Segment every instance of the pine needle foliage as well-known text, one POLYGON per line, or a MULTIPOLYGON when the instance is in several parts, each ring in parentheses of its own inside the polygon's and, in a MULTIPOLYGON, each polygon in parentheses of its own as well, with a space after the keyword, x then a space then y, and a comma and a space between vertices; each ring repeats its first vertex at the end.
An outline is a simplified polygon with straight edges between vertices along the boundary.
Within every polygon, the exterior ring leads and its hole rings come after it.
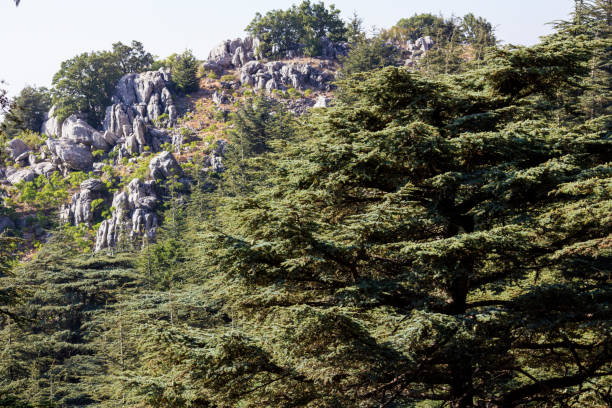
POLYGON ((336 106, 313 114, 303 126, 297 141, 276 155, 267 188, 221 200, 197 247, 201 261, 201 285, 227 318, 209 327, 151 325, 142 352, 147 358, 137 373, 157 372, 157 381, 139 388, 155 406, 257 406, 362 407, 447 403, 454 407, 489 406, 604 405, 611 375, 610 291, 611 171, 612 146, 608 132, 599 125, 558 122, 556 94, 577 88, 587 71, 591 50, 554 37, 535 47, 500 50, 489 55, 481 68, 462 74, 429 78, 394 67, 357 75, 340 82, 336 106))

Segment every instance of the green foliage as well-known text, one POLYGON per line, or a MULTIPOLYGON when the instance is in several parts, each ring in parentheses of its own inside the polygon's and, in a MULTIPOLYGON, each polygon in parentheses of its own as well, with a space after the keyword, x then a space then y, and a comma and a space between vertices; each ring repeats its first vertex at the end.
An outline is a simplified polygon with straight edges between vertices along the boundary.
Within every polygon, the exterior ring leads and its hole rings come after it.
POLYGON ((133 170, 128 177, 124 179, 124 184, 128 184, 132 180, 137 178, 145 181, 148 177, 150 172, 149 164, 154 156, 148 156, 141 159, 134 163, 131 163, 131 166, 133 166, 133 170))
POLYGON ((19 201, 29 205, 38 210, 45 210, 56 209, 62 204, 66 202, 69 197, 69 188, 75 188, 83 181, 92 176, 82 172, 72 172, 68 177, 64 178, 60 173, 56 171, 48 178, 41 175, 32 181, 19 183, 16 187, 19 193, 19 201))
MULTIPOLYGON (((612 78, 610 66, 610 60, 612 56, 612 26, 609 21, 612 14, 612 4, 606 0, 577 1, 571 21, 559 21, 554 24, 559 31, 558 36, 576 38, 580 41, 587 39, 598 44, 589 63, 589 74, 582 82, 583 90, 572 95, 563 95, 571 98, 574 104, 573 109, 581 112, 586 120, 591 120, 597 117, 612 115, 612 78)), ((611 119, 607 119, 608 127, 611 119)))
MULTIPOLYGON (((12 276, 12 269, 16 263, 19 252, 19 248, 20 240, 13 237, 8 237, 3 234, 0 237, 0 279, 12 276)), ((6 285, 4 286, 0 286, 0 323, 3 323, 5 318, 11 318, 12 314, 8 307, 17 304, 20 300, 21 291, 18 286, 12 285, 6 285)))
POLYGON ((39 133, 35 131, 28 130, 24 130, 19 133, 16 137, 20 139, 26 143, 31 149, 38 149, 44 142, 47 139, 39 133))
POLYGON ((475 61, 480 62, 484 57, 487 49, 496 45, 497 41, 492 24, 482 17, 477 17, 470 13, 461 18, 453 17, 446 19, 441 16, 435 16, 431 14, 421 14, 408 18, 401 19, 395 26, 388 30, 383 30, 381 37, 386 41, 391 41, 397 43, 404 43, 408 41, 415 41, 422 36, 430 36, 435 44, 434 49, 427 52, 423 58, 419 60, 419 68, 429 73, 456 73, 466 68, 466 61, 475 61))
POLYGON ((397 24, 388 30, 383 31, 382 36, 387 40, 393 40, 403 42, 410 40, 415 41, 419 38, 426 36, 430 36, 438 44, 443 46, 450 42, 455 41, 473 46, 477 45, 482 46, 492 46, 496 44, 496 40, 492 24, 482 17, 477 17, 471 13, 467 14, 462 18, 446 18, 425 13, 423 14, 416 14, 409 18, 403 18, 399 20, 397 24))
POLYGON ((48 406, 83 407, 116 406, 121 404, 120 382, 114 379, 122 374, 122 364, 128 359, 130 342, 123 327, 128 325, 113 308, 120 297, 139 282, 130 257, 82 256, 80 226, 53 231, 52 239, 43 247, 34 260, 19 266, 12 277, 2 277, 0 287, 19 287, 29 292, 22 302, 11 307, 11 313, 21 322, 17 325, 13 319, 0 323, 0 356, 0 394, 3 398, 12 395, 37 407, 48 406))
MULTIPOLYGON (((76 226, 66 223, 60 227, 63 229, 62 234, 72 241, 76 247, 78 252, 83 253, 90 253, 92 249, 95 239, 95 231, 89 225, 82 223, 76 226)), ((103 199, 92 201, 91 207, 93 212, 99 211, 103 203, 103 199)))
POLYGON ((341 82, 335 108, 313 113, 293 143, 280 149, 246 149, 257 154, 240 158, 247 167, 267 166, 268 174, 252 182, 253 189, 237 190, 221 199, 198 244, 202 283, 227 317, 210 327, 150 325, 140 351, 148 363, 139 365, 133 382, 140 395, 153 405, 266 406, 357 406, 443 404, 454 406, 605 405, 605 391, 610 386, 609 275, 605 266, 612 261, 609 246, 611 199, 609 192, 612 143, 604 130, 580 130, 570 122, 559 123, 549 104, 551 93, 572 91, 590 57, 588 50, 563 41, 550 41, 529 49, 504 50, 490 56, 481 68, 467 73, 430 78, 393 67, 357 75, 341 82))
POLYGON ((173 54, 164 60, 160 61, 156 61, 153 65, 153 69, 158 69, 162 67, 170 69, 172 76, 172 80, 176 88, 176 90, 184 94, 195 91, 199 88, 198 71, 198 62, 190 50, 186 50, 181 54, 173 54))
POLYGON ((173 81, 180 92, 185 93, 196 91, 199 87, 199 83, 197 76, 198 62, 191 52, 188 50, 181 55, 177 56, 175 64, 172 65, 171 70, 173 81))
POLYGON ((185 255, 185 249, 181 242, 171 238, 167 239, 161 239, 160 242, 152 244, 145 244, 142 249, 141 255, 139 261, 139 269, 145 278, 151 285, 157 289, 169 289, 177 280, 177 275, 181 268, 179 266, 184 259, 185 255))
POLYGON ((326 38, 332 41, 346 41, 346 28, 339 16, 340 12, 333 4, 328 9, 323 2, 313 3, 307 0, 286 10, 271 10, 263 17, 259 12, 246 28, 247 33, 261 40, 260 48, 256 51, 265 57, 278 57, 289 51, 296 51, 303 49, 304 54, 308 56, 316 56, 321 54, 321 39, 326 38))
POLYGON ((132 41, 130 46, 124 44, 120 42, 114 43, 112 46, 112 52, 116 57, 119 65, 123 73, 136 73, 145 71, 149 69, 154 61, 153 55, 145 51, 143 44, 137 41, 132 41))
POLYGON ((354 11, 353 15, 346 25, 347 30, 346 33, 347 41, 351 44, 356 44, 361 42, 366 39, 366 35, 365 31, 363 27, 363 20, 354 11))
POLYGON ((254 155, 258 155, 271 150, 270 141, 290 138, 293 130, 292 116, 280 103, 273 99, 262 95, 253 97, 244 101, 233 115, 232 120, 234 126, 229 138, 230 143, 228 147, 230 151, 228 158, 237 157, 243 160, 254 155))
POLYGON ((223 182, 220 188, 225 194, 232 195, 253 191, 266 180, 266 166, 271 164, 260 157, 265 153, 271 153, 292 139, 295 135, 297 124, 296 118, 279 102, 274 99, 261 95, 244 100, 231 119, 233 127, 228 136, 229 142, 226 148, 225 157, 223 164, 228 170, 223 175, 223 182))
POLYGON ((300 97, 300 93, 297 89, 293 88, 290 88, 286 91, 289 98, 294 99, 296 99, 300 97))
POLYGON ((123 74, 121 68, 117 63, 116 56, 111 52, 105 51, 81 54, 69 60, 62 62, 60 70, 53 76, 53 102, 57 107, 56 111, 59 119, 63 120, 73 113, 81 112, 87 115, 88 122, 94 126, 100 126, 104 116, 106 106, 110 105, 115 86, 123 74))
POLYGON ((51 97, 49 91, 43 87, 39 88, 28 86, 21 90, 20 94, 8 105, 8 110, 0 126, 0 133, 4 133, 8 139, 12 139, 24 131, 39 132, 46 115, 51 106, 51 97))
POLYGON ((220 80, 226 82, 232 82, 236 80, 236 76, 232 74, 226 74, 221 77, 220 80))
POLYGON ((133 41, 131 47, 118 42, 113 45, 113 51, 104 51, 84 53, 63 62, 60 69, 53 77, 53 102, 57 107, 57 116, 61 121, 74 113, 80 112, 87 115, 88 122, 95 127, 100 127, 105 113, 106 106, 110 105, 114 89, 118 81, 124 74, 148 68, 151 64, 152 58, 151 54, 145 52, 141 43, 133 41))
POLYGON ((585 122, 586 85, 594 72, 602 78, 592 88, 605 91, 605 70, 592 62, 606 59, 606 42, 594 35, 568 36, 566 31, 587 29, 574 23, 535 46, 499 49, 460 70, 414 72, 394 66, 345 76, 338 83, 334 106, 295 118, 274 101, 261 96, 246 100, 230 118, 224 173, 205 172, 212 157, 200 156, 189 165, 190 192, 174 178, 156 187, 165 194, 163 220, 156 244, 145 239, 138 253, 82 256, 85 229, 59 229, 33 260, 17 267, 13 276, 0 276, 0 288, 19 288, 31 294, 0 308, 12 314, 0 317, 0 396, 38 406, 283 407, 468 407, 562 406, 597 407, 611 405, 612 334, 610 330, 612 198, 612 144, 605 104, 598 104, 585 122))
POLYGON ((388 43, 381 37, 376 37, 371 39, 363 39, 353 44, 347 57, 341 58, 342 67, 341 72, 342 75, 347 75, 400 64, 400 55, 397 49, 388 43))
POLYGON ((103 150, 95 150, 92 152, 92 156, 96 159, 99 160, 105 155, 105 151, 103 150))
MULTIPOLYGON (((8 98, 6 89, 0 87, 0 111, 5 112, 8 108, 10 105, 10 99, 8 98)), ((0 85, 1 85, 5 84, 4 80, 0 80, 0 85)))

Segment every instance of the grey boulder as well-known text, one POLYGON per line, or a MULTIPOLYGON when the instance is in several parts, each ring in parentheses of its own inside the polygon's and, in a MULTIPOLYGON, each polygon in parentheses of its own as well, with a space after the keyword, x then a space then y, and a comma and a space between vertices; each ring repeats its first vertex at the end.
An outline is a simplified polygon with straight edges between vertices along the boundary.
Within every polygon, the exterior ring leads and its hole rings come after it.
POLYGON ((64 164, 68 168, 74 170, 87 171, 91 170, 93 163, 93 157, 89 148, 84 145, 73 142, 69 140, 61 139, 55 139, 49 138, 46 142, 50 152, 64 164))
POLYGON ((89 190, 95 192, 99 192, 103 190, 104 188, 104 184, 101 180, 93 178, 91 178, 82 182, 80 185, 81 190, 89 190))
POLYGON ((62 122, 59 121, 55 115, 56 109, 54 105, 46 116, 41 129, 41 133, 50 136, 60 138, 62 137, 62 122))
POLYGON ((155 179, 166 179, 174 175, 178 176, 182 174, 182 170, 180 166, 174 157, 170 152, 164 151, 152 159, 149 165, 151 176, 155 179))
POLYGON ((9 154, 14 161, 20 156, 31 149, 20 139, 14 138, 7 143, 7 149, 9 154))
POLYGON ((30 169, 20 169, 8 176, 7 179, 13 186, 22 182, 26 182, 34 180, 38 176, 35 172, 30 169))
POLYGON ((58 168, 53 164, 49 162, 41 162, 35 164, 31 166, 31 169, 38 175, 42 175, 48 178, 56 171, 58 171, 58 168))
POLYGON ((84 120, 77 115, 71 115, 62 123, 62 138, 70 141, 74 143, 79 143, 94 148, 92 149, 108 151, 111 146, 106 141, 103 134, 99 132, 91 126, 84 120))

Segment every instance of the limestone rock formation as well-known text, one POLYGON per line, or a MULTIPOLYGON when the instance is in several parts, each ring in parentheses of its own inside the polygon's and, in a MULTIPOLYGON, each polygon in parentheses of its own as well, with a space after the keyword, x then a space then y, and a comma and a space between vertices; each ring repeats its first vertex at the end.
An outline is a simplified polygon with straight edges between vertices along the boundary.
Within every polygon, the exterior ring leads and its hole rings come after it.
POLYGON ((313 107, 318 108, 324 107, 328 107, 330 99, 328 98, 324 95, 320 95, 317 99, 316 102, 313 107))
MULTIPOLYGON (((46 142, 55 163, 66 170, 80 170, 87 171, 91 169, 93 162, 91 151, 100 150, 107 151, 117 149, 119 158, 142 153, 146 150, 158 151, 163 143, 169 142, 170 138, 165 132, 153 127, 160 124, 161 116, 166 115, 165 125, 173 126, 177 119, 177 110, 169 89, 171 79, 168 71, 161 69, 157 71, 151 71, 138 74, 134 73, 123 76, 116 86, 112 105, 107 108, 102 132, 90 126, 79 114, 73 114, 61 123, 55 115, 55 106, 50 110, 40 132, 53 136, 46 142)), ((16 143, 15 154, 24 152, 16 143)))
POLYGON ((154 157, 150 162, 149 167, 152 178, 157 179, 167 179, 174 175, 179 176, 183 173, 180 166, 172 154, 166 151, 165 151, 154 157))
POLYGON ((56 171, 58 171, 58 167, 53 164, 49 162, 42 162, 31 165, 31 169, 38 175, 42 175, 48 178, 56 171))
POLYGON ((96 236, 95 250, 99 251, 103 249, 115 247, 122 239, 138 244, 138 239, 145 235, 150 240, 154 240, 158 223, 158 218, 154 211, 157 202, 157 198, 154 188, 154 181, 148 181, 144 182, 139 179, 134 179, 128 185, 125 191, 115 193, 112 203, 113 212, 111 218, 102 222, 96 236))
POLYGON ((223 159, 227 145, 226 141, 222 139, 219 139, 209 155, 204 158, 203 167, 204 165, 203 171, 212 171, 218 173, 224 172, 223 159))
POLYGON ((15 163, 19 164, 21 166, 25 166, 29 165, 30 155, 30 151, 26 151, 15 158, 15 163))
POLYGON ((57 139, 49 138, 46 142, 48 148, 52 155, 58 159, 67 169, 85 171, 91 170, 93 163, 93 157, 90 148, 82 144, 65 139, 57 139))
POLYGON ((226 40, 212 49, 207 60, 204 64, 204 68, 219 72, 221 70, 231 68, 238 68, 251 61, 257 58, 256 52, 260 40, 249 37, 242 39, 238 38, 233 40, 226 40))
POLYGON ((61 134, 63 139, 79 144, 82 144, 89 147, 93 150, 101 150, 108 151, 111 146, 105 139, 103 134, 92 127, 87 122, 77 115, 72 115, 63 122, 61 134))
POLYGON ((405 46, 399 47, 404 49, 407 55, 404 64, 406 66, 413 66, 416 61, 421 58, 429 51, 434 47, 435 43, 430 36, 425 36, 417 39, 416 41, 408 40, 405 46))
POLYGON ((16 138, 11 140, 7 143, 7 149, 10 156, 13 160, 15 160, 24 153, 29 151, 31 149, 20 139, 16 138))
POLYGON ((240 80, 242 85, 254 86, 258 90, 266 90, 270 92, 275 89, 281 89, 294 88, 298 90, 303 90, 307 88, 311 88, 323 91, 328 91, 332 88, 331 83, 336 76, 332 71, 325 69, 322 70, 303 63, 285 63, 278 61, 270 62, 263 64, 258 61, 251 61, 243 66, 240 70, 240 80))
POLYGON ((41 133, 58 138, 62 138, 62 124, 56 116, 55 113, 57 107, 53 106, 46 116, 41 129, 41 133))
POLYGON ((105 132, 103 136, 104 140, 112 145, 119 144, 120 157, 132 154, 142 153, 147 145, 152 146, 154 150, 158 150, 163 141, 153 135, 149 136, 148 126, 154 126, 159 125, 160 117, 164 114, 167 118, 167 125, 172 126, 176 124, 177 116, 177 110, 169 89, 170 73, 161 69, 157 71, 151 71, 138 74, 128 74, 121 78, 117 86, 113 98, 113 105, 108 107, 103 125, 105 132))
MULTIPOLYGON (((259 38, 246 37, 243 39, 238 38, 231 40, 226 40, 211 50, 207 61, 203 63, 203 68, 217 72, 221 72, 225 69, 239 68, 254 60, 261 60, 262 58, 258 51, 260 44, 259 38)), ((321 38, 321 54, 318 58, 329 59, 336 59, 340 56, 347 55, 349 49, 347 43, 335 43, 326 38, 321 38)), ((299 47, 294 49, 283 52, 279 57, 289 59, 303 56, 303 48, 299 47)), ((276 53, 274 46, 272 51, 276 53)))
POLYGON ((93 200, 104 198, 104 185, 99 179, 88 179, 81 183, 80 188, 80 192, 74 194, 71 199, 71 203, 63 206, 60 210, 60 220, 76 225, 84 223, 91 225, 94 220, 95 215, 92 206, 93 200))
POLYGON ((215 91, 212 97, 213 102, 218 105, 228 104, 232 102, 231 97, 224 92, 221 92, 215 91))
POLYGON ((107 108, 103 124, 104 130, 112 133, 118 137, 129 137, 134 131, 133 126, 135 118, 140 118, 145 124, 154 124, 162 114, 168 115, 170 125, 174 125, 178 116, 169 88, 171 79, 168 71, 161 69, 157 71, 150 71, 138 74, 134 73, 128 74, 122 77, 116 87, 112 105, 107 108))
POLYGON ((7 179, 10 184, 15 185, 21 182, 25 182, 34 180, 38 176, 35 172, 30 169, 20 169, 7 176, 7 179))

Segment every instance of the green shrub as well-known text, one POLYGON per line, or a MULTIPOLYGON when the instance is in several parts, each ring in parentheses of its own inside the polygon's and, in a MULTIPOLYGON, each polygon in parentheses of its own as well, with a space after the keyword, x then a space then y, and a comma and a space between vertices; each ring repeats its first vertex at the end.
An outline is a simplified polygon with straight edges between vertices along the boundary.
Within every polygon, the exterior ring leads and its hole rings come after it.
POLYGON ((293 88, 289 88, 287 91, 288 96, 292 99, 294 99, 299 98, 300 94, 300 93, 297 89, 293 88))
MULTIPOLYGON (((39 131, 45 118, 45 114, 51 108, 51 99, 50 92, 45 88, 38 88, 26 86, 14 100, 10 104, 0 126, 0 133, 4 133, 9 139, 16 137, 24 139, 24 134, 19 134, 26 131, 34 133, 39 131)), ((34 145, 26 141, 26 144, 33 148, 39 145, 40 143, 34 145)))
POLYGON ((236 80, 236 76, 232 74, 226 74, 221 77, 221 81, 227 82, 231 82, 236 80))
POLYGON ((95 150, 92 152, 92 156, 97 159, 103 157, 105 153, 104 150, 95 150))
POLYGON ((62 227, 63 232, 67 235, 78 248, 82 253, 87 253, 91 252, 94 243, 95 235, 95 230, 87 225, 82 223, 76 226, 70 225, 72 224, 65 223, 62 227))
POLYGON ((272 10, 263 16, 258 12, 245 30, 253 37, 259 38, 261 42, 258 52, 265 57, 279 57, 285 52, 291 50, 297 50, 300 46, 305 45, 304 51, 306 55, 312 56, 319 55, 321 50, 321 38, 327 38, 333 41, 345 41, 347 29, 339 15, 340 11, 332 5, 327 9, 323 2, 315 3, 305 1, 286 10, 272 10))
POLYGON ((94 212, 101 207, 100 206, 104 203, 104 199, 100 198, 101 199, 96 199, 92 201, 90 206, 92 211, 93 212, 94 212))
POLYGON ((48 179, 41 175, 29 182, 22 182, 16 185, 16 188, 19 193, 18 201, 28 205, 39 210, 44 210, 57 208, 67 200, 69 196, 68 189, 72 183, 67 179, 63 178, 59 172, 54 172, 48 179))
POLYGON ((153 157, 154 156, 150 156, 145 158, 138 163, 133 163, 133 165, 137 166, 133 173, 130 176, 126 183, 136 178, 143 180, 147 178, 150 174, 149 165, 153 157))

